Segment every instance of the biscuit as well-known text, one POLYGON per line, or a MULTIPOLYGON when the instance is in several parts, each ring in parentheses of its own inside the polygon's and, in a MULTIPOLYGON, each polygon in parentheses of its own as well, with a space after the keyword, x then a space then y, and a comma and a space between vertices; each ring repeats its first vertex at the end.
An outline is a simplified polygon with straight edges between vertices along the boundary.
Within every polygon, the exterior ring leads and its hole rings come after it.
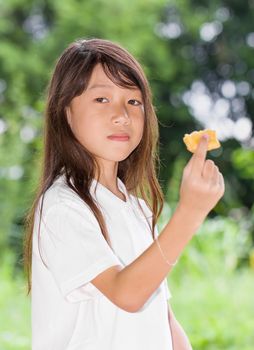
POLYGON ((187 148, 190 152, 194 153, 200 140, 202 135, 204 134, 208 134, 209 136, 208 144, 207 149, 209 151, 221 147, 221 145, 217 138, 215 130, 207 129, 203 129, 205 130, 195 131, 194 131, 190 134, 185 134, 183 138, 183 140, 187 148))

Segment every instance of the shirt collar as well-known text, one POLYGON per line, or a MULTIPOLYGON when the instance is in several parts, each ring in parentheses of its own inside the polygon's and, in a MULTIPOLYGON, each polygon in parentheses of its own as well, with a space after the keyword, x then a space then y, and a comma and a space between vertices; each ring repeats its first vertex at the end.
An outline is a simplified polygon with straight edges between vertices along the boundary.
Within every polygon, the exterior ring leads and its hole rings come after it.
POLYGON ((130 195, 129 195, 125 185, 119 177, 117 177, 117 186, 120 191, 125 195, 126 201, 125 201, 121 199, 112 192, 106 187, 96 180, 92 178, 92 181, 90 189, 91 194, 100 202, 103 202, 105 204, 111 204, 116 206, 117 207, 122 206, 120 207, 125 207, 129 205, 130 201, 130 195), (97 189, 96 187, 97 184, 97 189))
MULTIPOLYGON (((129 206, 131 203, 131 197, 127 190, 125 185, 122 180, 118 177, 117 178, 117 186, 120 191, 125 195, 126 201, 125 201, 121 199, 107 188, 95 179, 93 178, 91 183, 90 192, 94 199, 100 204, 101 204, 106 207, 110 205, 116 207, 116 208, 129 206)), ((61 174, 56 180, 58 182, 64 182, 66 185, 66 181, 65 174, 61 174)), ((71 182, 73 184, 72 179, 71 182)))

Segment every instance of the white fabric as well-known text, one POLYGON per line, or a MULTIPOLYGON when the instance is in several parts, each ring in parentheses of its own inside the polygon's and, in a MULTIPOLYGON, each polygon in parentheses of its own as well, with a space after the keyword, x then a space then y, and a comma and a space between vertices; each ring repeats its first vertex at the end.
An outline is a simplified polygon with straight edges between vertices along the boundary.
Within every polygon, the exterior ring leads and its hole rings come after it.
MULTIPOLYGON (((46 192, 43 203, 42 218, 40 229, 40 253, 38 249, 38 237, 39 211, 37 207, 33 235, 32 272, 32 350, 157 350, 172 350, 171 337, 168 319, 168 304, 167 299, 171 297, 166 278, 138 312, 130 313, 116 306, 95 287, 90 281, 103 271, 114 265, 126 266, 136 259, 153 242, 150 230, 147 223, 136 202, 136 197, 129 195, 123 182, 117 177, 118 188, 125 194, 126 202, 122 200, 101 184, 93 180, 90 192, 99 205, 103 213, 112 244, 112 250, 107 243, 102 234, 98 223, 92 211, 65 182, 65 178, 62 174, 46 192), (98 188, 95 193, 95 184, 98 188), (42 258, 47 266, 43 265, 42 258)), ((151 212, 143 200, 138 198, 148 219, 151 224, 151 212)), ((158 232, 156 225, 156 237, 158 232)))

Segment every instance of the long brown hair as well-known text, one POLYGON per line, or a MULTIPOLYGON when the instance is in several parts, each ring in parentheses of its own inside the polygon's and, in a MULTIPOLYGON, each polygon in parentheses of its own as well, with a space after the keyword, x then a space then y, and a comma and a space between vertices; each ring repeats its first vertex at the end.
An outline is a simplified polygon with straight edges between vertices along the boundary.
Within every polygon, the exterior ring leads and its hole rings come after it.
POLYGON ((164 198, 156 173, 159 168, 158 141, 159 133, 158 122, 152 100, 152 94, 147 80, 140 65, 132 55, 118 44, 107 40, 93 38, 87 40, 81 39, 75 41, 68 46, 57 61, 51 80, 47 89, 47 98, 44 129, 44 145, 41 164, 40 177, 34 200, 25 218, 25 234, 23 244, 24 267, 28 285, 27 296, 31 290, 32 242, 35 213, 42 196, 42 203, 40 209, 40 222, 42 210, 44 194, 58 176, 64 173, 69 187, 76 192, 81 199, 90 206, 100 226, 102 233, 110 246, 109 236, 102 213, 95 204, 89 191, 90 186, 95 174, 95 168, 99 171, 99 167, 93 155, 77 140, 67 122, 66 109, 74 97, 80 95, 85 90, 94 67, 97 63, 101 64, 106 75, 116 84, 123 87, 137 86, 141 91, 144 102, 145 123, 142 139, 134 151, 125 159, 119 162, 117 175, 124 183, 128 192, 143 199, 153 213, 151 232, 154 240, 154 229, 160 214, 163 208, 164 198))

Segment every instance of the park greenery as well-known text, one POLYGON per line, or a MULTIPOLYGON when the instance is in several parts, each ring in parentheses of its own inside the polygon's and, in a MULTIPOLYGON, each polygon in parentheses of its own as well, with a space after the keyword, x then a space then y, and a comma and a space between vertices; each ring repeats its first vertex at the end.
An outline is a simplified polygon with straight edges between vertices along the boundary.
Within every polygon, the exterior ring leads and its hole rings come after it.
POLYGON ((213 159, 224 176, 226 187, 224 196, 213 210, 184 252, 168 279, 172 297, 171 303, 177 317, 189 336, 195 350, 235 349, 252 350, 254 342, 253 323, 254 304, 252 295, 254 266, 254 139, 253 135, 254 109, 254 29, 254 1, 220 0, 211 1, 205 0, 82 0, 0 0, 0 238, 0 348, 7 350, 29 349, 31 336, 30 321, 30 298, 26 296, 26 287, 22 263, 22 251, 25 215, 32 202, 38 180, 41 157, 45 99, 45 90, 57 58, 66 46, 75 39, 96 37, 113 40, 129 50, 140 62, 150 82, 160 126, 160 152, 161 164, 158 175, 166 200, 159 224, 161 229, 172 214, 179 197, 179 188, 183 169, 190 156, 182 141, 184 134, 206 128, 216 129, 222 148, 208 153, 208 158, 213 159))

